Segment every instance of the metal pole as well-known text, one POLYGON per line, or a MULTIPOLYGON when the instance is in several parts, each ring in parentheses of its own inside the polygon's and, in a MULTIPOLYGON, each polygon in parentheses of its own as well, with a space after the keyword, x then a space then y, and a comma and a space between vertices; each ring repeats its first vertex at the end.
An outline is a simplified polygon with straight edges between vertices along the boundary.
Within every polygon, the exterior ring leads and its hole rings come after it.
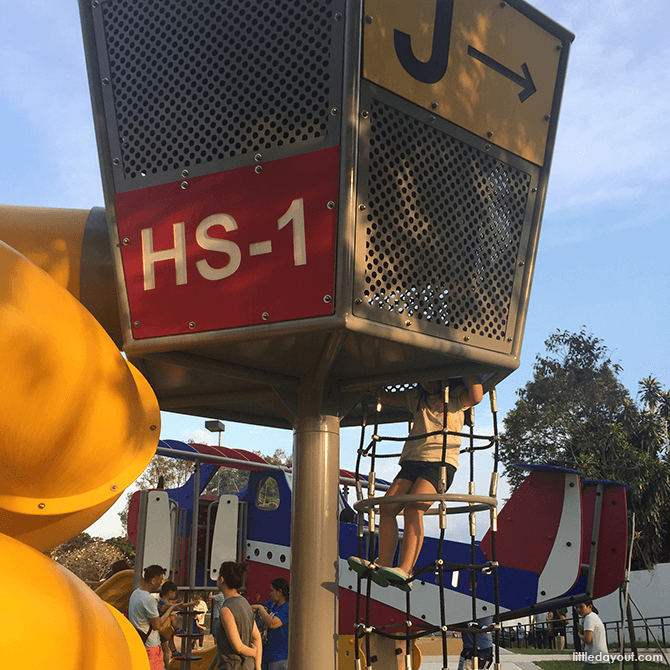
POLYGON ((289 616, 289 667, 293 670, 335 670, 337 663, 338 575, 338 490, 339 468, 339 419, 335 416, 322 414, 320 403, 322 390, 307 380, 300 388, 297 418, 294 428, 291 559, 291 594, 289 616))
POLYGON ((199 501, 200 493, 200 477, 201 463, 196 459, 195 466, 193 506, 193 511, 191 529, 191 533, 189 549, 189 587, 191 591, 195 591, 196 581, 197 542, 198 534, 199 501))

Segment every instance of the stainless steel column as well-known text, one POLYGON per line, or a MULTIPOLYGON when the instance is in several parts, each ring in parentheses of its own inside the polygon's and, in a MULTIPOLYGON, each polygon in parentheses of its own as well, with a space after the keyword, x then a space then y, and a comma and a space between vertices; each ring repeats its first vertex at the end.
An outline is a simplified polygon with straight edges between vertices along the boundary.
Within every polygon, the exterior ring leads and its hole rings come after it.
POLYGON ((297 420, 294 429, 293 466, 293 487, 289 640, 289 667, 293 670, 334 670, 337 666, 338 576, 338 492, 339 470, 339 420, 336 416, 320 414, 322 389, 306 381, 300 389, 297 420))

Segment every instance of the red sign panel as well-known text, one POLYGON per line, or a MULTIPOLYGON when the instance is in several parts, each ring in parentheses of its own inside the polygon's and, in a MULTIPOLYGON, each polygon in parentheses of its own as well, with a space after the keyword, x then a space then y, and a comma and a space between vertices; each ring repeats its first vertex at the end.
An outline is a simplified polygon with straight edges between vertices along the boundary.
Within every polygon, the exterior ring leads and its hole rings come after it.
POLYGON ((123 262, 134 338, 138 339, 207 331, 332 314, 333 310, 337 188, 338 184, 339 146, 311 153, 116 195, 116 205, 123 262))

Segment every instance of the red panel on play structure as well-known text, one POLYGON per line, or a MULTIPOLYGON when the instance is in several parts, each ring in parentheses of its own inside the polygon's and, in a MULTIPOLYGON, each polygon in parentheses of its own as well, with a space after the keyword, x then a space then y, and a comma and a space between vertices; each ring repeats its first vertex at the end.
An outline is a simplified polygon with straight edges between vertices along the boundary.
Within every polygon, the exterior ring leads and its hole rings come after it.
POLYGON ((115 199, 126 288, 134 339, 197 333, 333 314, 336 216, 339 167, 339 145, 304 154, 169 183, 117 194, 115 199))
MULTIPOLYGON (((541 573, 548 559, 554 544, 562 513, 564 493, 564 475, 560 473, 532 472, 516 491, 498 514, 498 532, 496 538, 497 561, 503 566, 541 573)), ((480 543, 480 548, 489 560, 491 560, 491 531, 489 530, 480 543)))
MULTIPOLYGON (((253 463, 259 463, 266 464, 267 462, 263 457, 250 451, 202 444, 192 444, 191 446, 196 449, 199 453, 253 463)), ((229 466, 241 470, 259 470, 251 466, 239 465, 229 466)), ((209 462, 204 459, 203 463, 209 462)))
MULTIPOLYGON (((598 541, 598 548, 593 598, 601 597, 615 591, 621 583, 625 574, 627 539, 627 513, 626 492, 623 486, 606 486, 603 492, 603 501, 598 541)), ((594 516, 598 484, 587 482, 582 485, 583 516, 582 521, 582 564, 588 564, 590 560, 594 516)))

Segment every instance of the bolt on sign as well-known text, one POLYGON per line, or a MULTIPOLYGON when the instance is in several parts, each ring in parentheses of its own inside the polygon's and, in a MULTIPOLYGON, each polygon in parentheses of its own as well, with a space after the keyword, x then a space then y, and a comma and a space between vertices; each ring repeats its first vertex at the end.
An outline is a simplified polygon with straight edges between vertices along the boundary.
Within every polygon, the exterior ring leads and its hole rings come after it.
POLYGON ((571 34, 521 0, 287 0, 283 2, 216 0, 80 0, 86 55, 124 330, 124 349, 132 356, 200 347, 200 356, 292 374, 314 342, 313 333, 347 332, 333 369, 340 379, 396 373, 397 368, 457 368, 465 360, 496 372, 514 370, 518 361, 571 34), (248 336, 260 343, 247 361, 238 349, 231 358, 223 349, 248 336))

